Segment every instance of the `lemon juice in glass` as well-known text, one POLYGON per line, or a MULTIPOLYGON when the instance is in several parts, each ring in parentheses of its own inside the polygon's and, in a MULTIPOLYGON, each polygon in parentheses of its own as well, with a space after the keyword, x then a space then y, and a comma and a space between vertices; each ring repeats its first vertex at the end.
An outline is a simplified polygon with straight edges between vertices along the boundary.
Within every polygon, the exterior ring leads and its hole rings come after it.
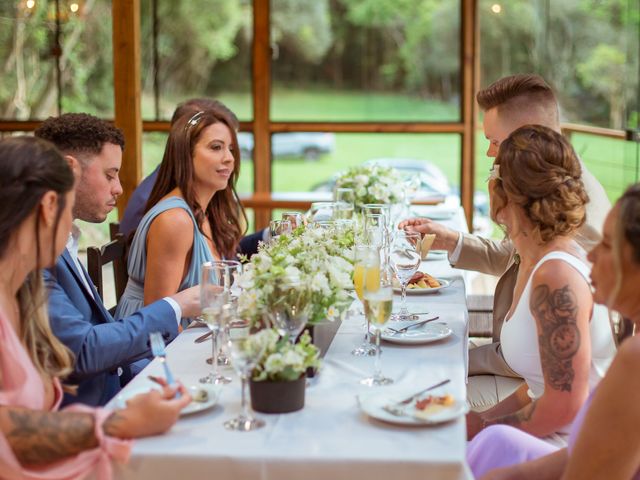
POLYGON ((388 267, 379 268, 378 282, 364 283, 364 298, 365 314, 370 328, 374 330, 376 340, 375 345, 376 355, 373 375, 362 380, 361 383, 370 386, 390 385, 394 380, 382 374, 380 354, 380 343, 381 333, 384 329, 391 316, 393 304, 392 275, 388 267))
MULTIPOLYGON (((365 284, 371 288, 379 283, 380 265, 379 250, 372 246, 368 246, 357 245, 355 251, 355 255, 354 274, 353 278, 355 291, 360 301, 364 303, 364 294, 365 284)), ((367 320, 365 338, 362 344, 353 350, 351 353, 356 356, 375 355, 375 348, 371 343, 369 339, 369 325, 367 320)))

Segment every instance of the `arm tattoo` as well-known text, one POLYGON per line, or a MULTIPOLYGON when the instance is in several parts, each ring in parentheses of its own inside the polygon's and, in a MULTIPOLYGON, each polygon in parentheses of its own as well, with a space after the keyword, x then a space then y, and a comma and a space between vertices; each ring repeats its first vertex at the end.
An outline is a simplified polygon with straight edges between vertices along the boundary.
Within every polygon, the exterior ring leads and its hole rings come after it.
POLYGON ((94 433, 94 419, 92 415, 85 413, 63 412, 46 412, 7 407, 1 410, 5 410, 8 427, 5 436, 17 459, 24 465, 42 465, 54 462, 98 446, 97 440, 94 433))
POLYGON ((578 307, 576 297, 568 285, 551 292, 547 284, 536 287, 531 297, 530 306, 532 312, 539 322, 541 332, 538 338, 543 371, 550 386, 556 390, 570 392, 575 375, 572 360, 578 351, 581 343, 580 332, 577 326, 577 319, 578 307))

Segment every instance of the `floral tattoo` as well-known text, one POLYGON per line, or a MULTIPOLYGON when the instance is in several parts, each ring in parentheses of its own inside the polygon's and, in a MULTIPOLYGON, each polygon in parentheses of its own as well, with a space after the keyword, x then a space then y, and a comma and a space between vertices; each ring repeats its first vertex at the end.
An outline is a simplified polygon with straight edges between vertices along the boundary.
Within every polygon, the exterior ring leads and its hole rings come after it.
POLYGON ((573 358, 578 352, 581 341, 580 332, 577 326, 577 318, 578 308, 576 296, 568 285, 551 292, 547 285, 540 285, 534 290, 530 303, 531 310, 540 323, 541 332, 539 338, 541 361, 545 375, 551 387, 557 390, 570 392, 575 375, 572 363, 573 358))

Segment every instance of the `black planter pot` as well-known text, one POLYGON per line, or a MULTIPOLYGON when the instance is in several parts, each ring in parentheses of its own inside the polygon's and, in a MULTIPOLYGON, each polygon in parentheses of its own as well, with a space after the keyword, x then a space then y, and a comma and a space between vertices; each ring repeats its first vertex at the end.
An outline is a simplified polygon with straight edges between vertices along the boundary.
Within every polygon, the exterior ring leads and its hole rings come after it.
POLYGON ((251 403, 253 410, 264 413, 286 413, 296 411, 302 409, 304 405, 306 381, 305 375, 294 381, 281 381, 277 382, 269 381, 263 381, 255 382, 251 379, 249 383, 250 391, 251 403))

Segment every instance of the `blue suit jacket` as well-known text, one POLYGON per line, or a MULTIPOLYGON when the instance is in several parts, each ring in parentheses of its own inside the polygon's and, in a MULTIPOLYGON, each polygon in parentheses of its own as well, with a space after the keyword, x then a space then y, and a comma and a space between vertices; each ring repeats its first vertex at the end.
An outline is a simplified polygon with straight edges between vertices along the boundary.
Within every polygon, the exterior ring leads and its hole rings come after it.
POLYGON ((130 363, 150 355, 149 333, 157 331, 161 332, 166 342, 175 338, 178 332, 174 310, 168 302, 161 300, 147 306, 129 317, 115 321, 105 308, 93 284, 88 280, 93 296, 87 291, 68 251, 65 249, 53 268, 44 271, 44 276, 49 295, 48 301, 50 321, 53 332, 75 355, 75 368, 68 381, 79 386, 76 397, 65 393, 63 404, 79 402, 94 406, 105 405, 121 388, 117 367, 127 370, 130 363))

